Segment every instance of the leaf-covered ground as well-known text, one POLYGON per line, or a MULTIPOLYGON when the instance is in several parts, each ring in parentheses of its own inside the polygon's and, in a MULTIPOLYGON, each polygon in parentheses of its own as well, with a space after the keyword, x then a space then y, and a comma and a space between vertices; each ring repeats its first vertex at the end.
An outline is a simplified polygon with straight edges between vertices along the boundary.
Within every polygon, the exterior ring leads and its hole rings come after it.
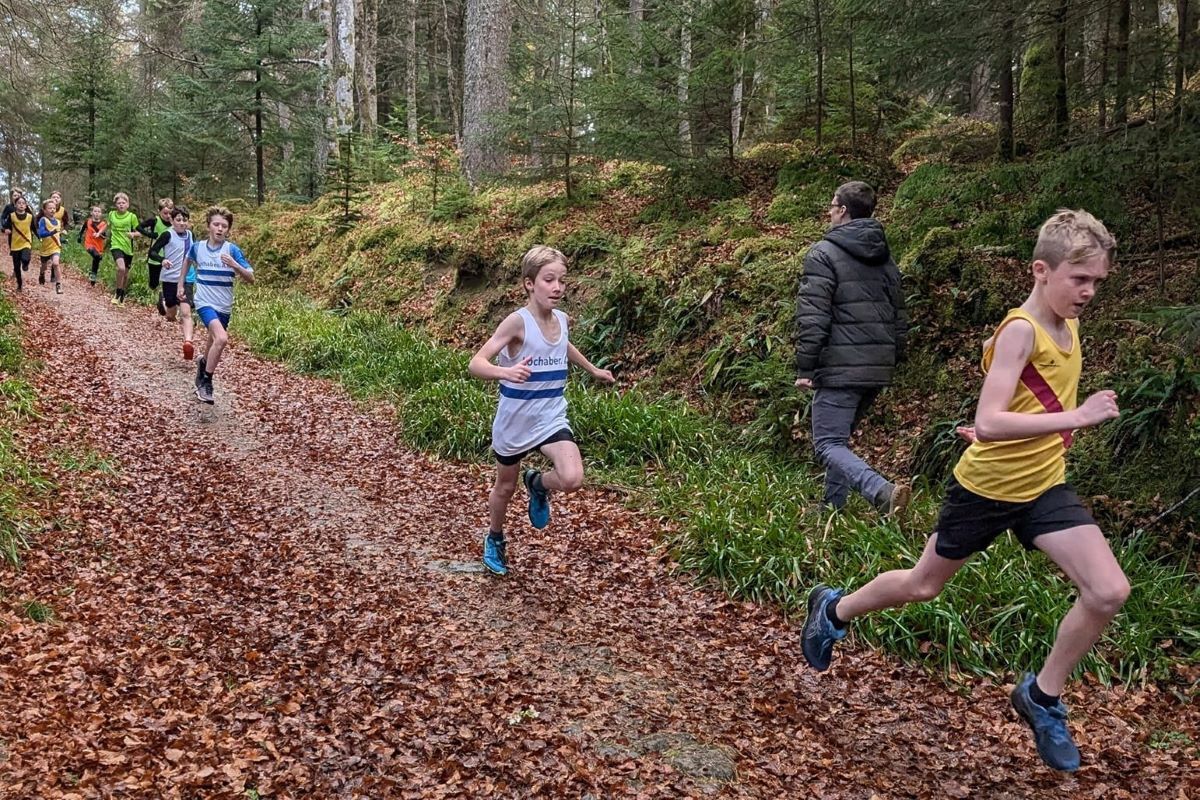
POLYGON ((733 602, 670 575, 649 523, 596 489, 556 502, 552 526, 537 533, 511 512, 513 575, 502 581, 480 574, 476 564, 490 474, 477 468, 433 461, 401 446, 386 410, 364 410, 326 382, 294 376, 237 348, 218 373, 216 408, 202 407, 191 397, 192 364, 181 360, 175 330, 144 307, 115 308, 75 278, 60 297, 33 285, 19 300, 29 357, 43 361, 37 379, 43 420, 22 426, 20 438, 61 487, 37 502, 47 522, 20 572, 5 572, 0 617, 0 796, 7 798, 412 797, 1126 797, 1187 797, 1196 790, 1200 712, 1165 690, 1091 689, 1068 696, 1085 767, 1073 777, 1043 769, 1000 684, 976 683, 953 693, 938 681, 864 649, 846 648, 825 676, 804 669, 795 630, 771 610, 733 602), (92 452, 117 466, 116 474, 69 469, 51 456, 65 448, 92 452), (55 621, 35 623, 22 614, 18 598, 53 606, 55 621))

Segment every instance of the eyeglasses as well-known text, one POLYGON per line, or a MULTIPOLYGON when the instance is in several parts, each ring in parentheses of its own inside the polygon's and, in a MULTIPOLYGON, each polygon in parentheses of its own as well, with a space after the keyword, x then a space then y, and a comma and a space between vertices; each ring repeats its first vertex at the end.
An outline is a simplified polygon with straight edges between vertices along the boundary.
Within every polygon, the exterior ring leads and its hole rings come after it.
POLYGON ((832 209, 833 208, 845 208, 845 205, 840 203, 835 202, 831 202, 829 207, 832 209))

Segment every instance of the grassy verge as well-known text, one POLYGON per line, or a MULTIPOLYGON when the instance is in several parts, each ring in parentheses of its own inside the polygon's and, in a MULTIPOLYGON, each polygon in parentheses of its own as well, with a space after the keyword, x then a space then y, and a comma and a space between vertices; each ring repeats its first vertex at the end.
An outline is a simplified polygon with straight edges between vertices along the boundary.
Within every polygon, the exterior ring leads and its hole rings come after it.
MULTIPOLYGON (((738 429, 690 409, 681 401, 629 391, 617 392, 572 381, 568 391, 573 426, 582 444, 592 480, 626 486, 637 505, 673 523, 666 544, 682 569, 715 581, 736 597, 777 603, 787 611, 802 607, 806 589, 818 580, 855 587, 880 570, 912 565, 935 518, 940 492, 919 490, 907 528, 882 523, 861 504, 832 519, 819 511, 820 475, 813 465, 759 449, 738 429)), ((339 314, 323 310, 305 298, 257 288, 240 294, 235 330, 256 352, 281 361, 293 369, 338 380, 356 397, 389 399, 401 410, 404 437, 416 447, 457 459, 486 460, 495 389, 467 377, 467 354, 443 348, 385 316, 361 312, 339 314)), ((1037 664, 1047 653, 1054 629, 1072 601, 1072 591, 1040 554, 1028 554, 1007 540, 971 562, 936 601, 873 616, 856 627, 856 634, 903 657, 946 672, 995 676, 1037 664)), ((1081 667, 1102 680, 1136 681, 1164 677, 1175 663, 1196 659, 1200 648, 1200 586, 1189 570, 1190 558, 1168 562, 1151 558, 1153 531, 1122 531, 1116 551, 1136 590, 1119 618, 1081 667)))
POLYGON ((14 439, 15 423, 35 417, 36 391, 26 378, 29 367, 23 356, 17 316, 14 307, 0 294, 0 412, 6 420, 0 428, 0 559, 12 566, 19 566, 22 551, 29 545, 29 535, 35 524, 35 519, 24 503, 30 493, 47 490, 48 484, 28 460, 14 439))

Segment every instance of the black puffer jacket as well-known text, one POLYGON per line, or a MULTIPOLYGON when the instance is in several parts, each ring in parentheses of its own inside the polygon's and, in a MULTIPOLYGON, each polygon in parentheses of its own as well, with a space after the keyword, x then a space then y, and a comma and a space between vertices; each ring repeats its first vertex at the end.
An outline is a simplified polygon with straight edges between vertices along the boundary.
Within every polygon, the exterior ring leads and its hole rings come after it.
POLYGON ((908 324, 898 269, 891 256, 882 226, 874 218, 861 218, 833 228, 805 255, 796 314, 796 365, 798 377, 812 379, 816 387, 881 388, 890 384, 895 367, 903 359, 908 324))

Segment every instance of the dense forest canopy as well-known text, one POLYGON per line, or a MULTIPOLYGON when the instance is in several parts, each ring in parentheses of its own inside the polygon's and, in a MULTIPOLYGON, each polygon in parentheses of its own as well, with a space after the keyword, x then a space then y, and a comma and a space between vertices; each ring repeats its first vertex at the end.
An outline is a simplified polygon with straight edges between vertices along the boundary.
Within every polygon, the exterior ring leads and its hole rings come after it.
POLYGON ((954 117, 987 130, 987 155, 1005 159, 1117 137, 1147 125, 1156 132, 1147 144, 1170 164, 1193 155, 1199 10, 1187 0, 1009 0, 983 5, 956 0, 913 0, 885 3, 856 0, 521 0, 164 0, 19 3, 3 0, 3 55, 9 77, 0 89, 0 165, 5 183, 39 191, 53 183, 76 207, 126 189, 143 205, 154 196, 307 199, 324 191, 342 137, 361 136, 360 158, 398 164, 426 138, 456 148, 472 185, 517 168, 558 174, 572 194, 581 169, 597 158, 629 158, 673 165, 704 158, 734 159, 758 143, 802 140, 809 148, 856 151, 954 117))

